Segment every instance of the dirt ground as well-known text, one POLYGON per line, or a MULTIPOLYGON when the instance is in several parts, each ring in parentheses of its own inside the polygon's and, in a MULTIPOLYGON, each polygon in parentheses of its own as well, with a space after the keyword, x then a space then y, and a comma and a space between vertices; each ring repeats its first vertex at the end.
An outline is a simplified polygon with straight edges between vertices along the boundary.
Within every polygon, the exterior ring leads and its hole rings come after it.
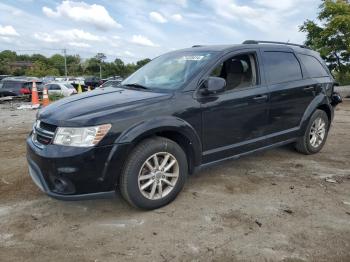
POLYGON ((350 101, 346 101, 337 108, 335 120, 324 149, 317 155, 307 156, 296 153, 291 146, 263 152, 236 160, 228 161, 201 171, 189 178, 184 190, 173 203, 161 209, 145 212, 130 207, 118 195, 115 199, 72 202, 63 202, 49 198, 36 187, 28 175, 25 154, 25 139, 31 128, 36 111, 11 110, 10 104, 0 104, 0 261, 350 261, 350 101))

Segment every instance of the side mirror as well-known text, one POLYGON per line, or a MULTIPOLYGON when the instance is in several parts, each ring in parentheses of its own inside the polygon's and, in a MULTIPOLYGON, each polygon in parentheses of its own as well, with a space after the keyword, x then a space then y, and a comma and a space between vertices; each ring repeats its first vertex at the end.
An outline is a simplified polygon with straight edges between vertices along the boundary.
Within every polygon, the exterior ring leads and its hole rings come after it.
POLYGON ((224 78, 218 77, 207 77, 209 78, 205 80, 203 84, 204 88, 201 89, 201 93, 204 95, 211 94, 213 94, 224 91, 226 87, 226 81, 224 78))

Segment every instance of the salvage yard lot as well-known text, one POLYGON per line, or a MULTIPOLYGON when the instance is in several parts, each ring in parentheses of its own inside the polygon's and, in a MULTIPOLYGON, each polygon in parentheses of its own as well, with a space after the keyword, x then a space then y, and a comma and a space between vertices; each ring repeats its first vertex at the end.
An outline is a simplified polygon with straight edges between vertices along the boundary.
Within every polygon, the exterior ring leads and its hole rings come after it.
POLYGON ((146 212, 131 208, 118 195, 115 199, 69 202, 63 202, 49 198, 36 187, 28 176, 25 153, 25 139, 31 128, 36 112, 16 110, 8 104, 0 104, 0 261, 206 261, 268 261, 350 261, 350 101, 346 101, 339 106, 325 147, 318 155, 306 156, 296 153, 291 146, 262 152, 207 168, 190 177, 184 190, 174 202, 161 209, 146 212))

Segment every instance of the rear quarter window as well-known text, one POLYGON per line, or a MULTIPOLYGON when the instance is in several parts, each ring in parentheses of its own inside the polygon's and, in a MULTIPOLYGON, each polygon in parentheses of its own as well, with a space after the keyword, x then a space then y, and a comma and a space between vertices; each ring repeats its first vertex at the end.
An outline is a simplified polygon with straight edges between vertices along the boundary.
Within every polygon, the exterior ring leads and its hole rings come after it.
POLYGON ((299 57, 301 61, 305 67, 310 77, 313 78, 328 76, 329 76, 326 70, 322 65, 319 60, 314 57, 309 55, 299 54, 299 57))
POLYGON ((293 52, 269 51, 265 51, 263 54, 265 69, 270 84, 275 84, 292 81, 298 80, 302 79, 302 73, 301 68, 299 62, 293 52))

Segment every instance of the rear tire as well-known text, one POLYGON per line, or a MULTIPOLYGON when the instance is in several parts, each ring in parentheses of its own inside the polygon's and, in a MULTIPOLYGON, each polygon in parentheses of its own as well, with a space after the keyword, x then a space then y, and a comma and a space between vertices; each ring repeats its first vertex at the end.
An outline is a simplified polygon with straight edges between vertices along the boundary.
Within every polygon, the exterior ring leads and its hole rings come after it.
POLYGON ((326 141, 328 133, 329 127, 329 122, 327 114, 322 110, 317 109, 311 117, 305 132, 303 136, 298 139, 295 145, 296 150, 301 153, 309 155, 310 154, 314 154, 320 151, 324 145, 326 141))
POLYGON ((187 177, 188 169, 187 159, 185 154, 181 147, 173 141, 162 137, 155 137, 144 140, 133 149, 128 158, 120 178, 120 183, 119 188, 124 199, 133 206, 143 209, 155 209, 166 205, 175 199, 178 194, 182 189, 185 183, 187 177))

